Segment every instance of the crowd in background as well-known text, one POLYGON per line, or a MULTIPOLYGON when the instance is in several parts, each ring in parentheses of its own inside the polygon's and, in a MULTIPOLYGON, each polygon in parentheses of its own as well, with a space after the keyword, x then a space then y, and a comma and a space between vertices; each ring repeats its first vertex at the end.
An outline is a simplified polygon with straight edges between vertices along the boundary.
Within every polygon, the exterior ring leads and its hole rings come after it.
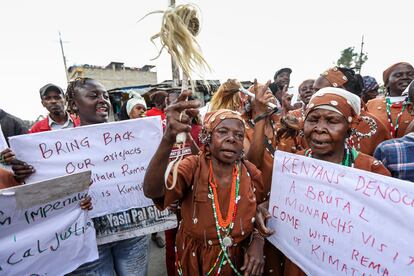
MULTIPOLYGON (((274 153, 279 150, 414 182, 414 68, 409 62, 399 62, 386 68, 383 73, 383 91, 375 78, 358 74, 350 68, 332 67, 310 79, 303 80, 298 86, 297 102, 289 91, 292 68, 277 69, 273 81, 262 84, 255 81, 249 89, 255 98, 241 92, 242 84, 236 79, 229 79, 214 92, 210 103, 201 108, 200 102, 191 98, 191 91, 181 92, 175 88, 153 93, 148 103, 141 95, 132 93, 121 109, 120 120, 136 119, 148 116, 161 116, 164 133, 161 143, 148 166, 144 181, 144 192, 159 209, 171 208, 177 215, 179 227, 165 231, 165 241, 156 233, 151 236, 160 248, 166 246, 166 267, 169 275, 209 275, 213 274, 232 275, 304 275, 302 270, 265 239, 273 230, 266 228, 267 208, 272 180, 274 153), (166 182, 163 176, 170 162, 175 163, 166 182), (184 141, 176 141, 178 133, 186 133, 184 141)), ((49 111, 48 116, 35 124, 27 131, 20 120, 0 109, 0 123, 5 137, 109 122, 111 106, 108 93, 98 79, 78 78, 70 82, 65 92, 58 85, 48 84, 40 89, 41 104, 49 111)), ((69 275, 147 275, 149 237, 141 236, 98 246, 99 259, 81 266, 69 275)), ((13 172, 0 169, 0 189, 23 184, 24 180, 37 169, 21 160, 17 160, 10 148, 1 153, 1 161, 12 166, 13 172)), ((92 209, 90 197, 80 204, 84 210, 92 209)))

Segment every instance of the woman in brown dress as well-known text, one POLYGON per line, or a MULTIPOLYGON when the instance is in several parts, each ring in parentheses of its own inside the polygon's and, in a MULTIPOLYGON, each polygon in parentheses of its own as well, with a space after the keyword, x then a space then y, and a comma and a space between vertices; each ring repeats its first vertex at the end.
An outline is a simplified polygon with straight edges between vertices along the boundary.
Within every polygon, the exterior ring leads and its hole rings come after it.
POLYGON ((202 135, 203 146, 200 155, 190 156, 182 160, 175 175, 169 177, 164 187, 164 176, 168 163, 169 154, 175 141, 177 133, 189 131, 190 115, 194 115, 194 109, 199 105, 194 101, 183 101, 189 94, 185 92, 180 95, 176 103, 166 108, 167 122, 167 127, 160 145, 150 163, 147 169, 144 181, 144 192, 147 197, 152 198, 154 202, 160 209, 164 209, 176 201, 180 201, 182 219, 176 240, 177 260, 177 275, 243 275, 260 275, 263 270, 263 239, 254 228, 256 205, 260 201, 262 190, 261 173, 250 163, 242 158, 244 134, 244 123, 239 113, 229 110, 220 110, 206 114, 202 135))
MULTIPOLYGON (((359 152, 353 148, 349 147, 349 143, 346 142, 350 135, 352 128, 356 127, 360 121, 360 115, 361 105, 359 97, 343 89, 328 87, 320 90, 313 95, 305 113, 304 134, 310 148, 300 153, 309 157, 363 170, 385 175, 390 177, 390 172, 383 166, 381 162, 366 154, 359 152)), ((284 271, 284 275, 294 276, 299 275, 305 275, 301 269, 288 259, 286 259, 284 271)), ((264 226, 261 214, 259 213, 258 218, 259 230, 268 230, 264 226)), ((261 206, 258 210, 268 215, 261 206)))
MULTIPOLYGON (((386 131, 386 127, 381 120, 367 110, 365 105, 361 100, 361 122, 356 127, 349 140, 352 146, 361 152, 372 156, 376 146, 382 142, 391 138, 390 134, 386 131)), ((322 88, 327 87, 333 87, 342 88, 360 97, 363 89, 363 81, 362 77, 351 69, 340 67, 333 67, 324 72, 314 83, 314 89, 317 91, 322 88)))
POLYGON ((414 69, 411 64, 404 62, 400 62, 391 66, 383 72, 383 77, 384 85, 386 88, 386 97, 381 97, 368 101, 367 106, 369 112, 374 115, 385 125, 387 133, 390 135, 390 138, 401 138, 405 133, 406 129, 413 119, 414 118, 413 109, 413 103, 409 101, 408 97, 401 94, 408 86, 413 79, 414 81, 414 69))
MULTIPOLYGON (((277 135, 280 130, 279 122, 280 118, 279 113, 275 113, 267 107, 267 102, 275 103, 275 98, 268 87, 270 83, 264 85, 255 83, 249 90, 255 94, 255 99, 250 99, 244 117, 246 124, 246 132, 244 149, 246 152, 246 158, 254 164, 257 168, 261 170, 263 179, 264 193, 263 201, 267 200, 270 193, 272 178, 274 155, 275 150, 284 150, 289 151, 295 146, 294 139, 277 139, 277 135)), ((269 275, 278 276, 283 275, 283 269, 284 255, 266 239, 264 247, 265 262, 264 275, 269 275)))

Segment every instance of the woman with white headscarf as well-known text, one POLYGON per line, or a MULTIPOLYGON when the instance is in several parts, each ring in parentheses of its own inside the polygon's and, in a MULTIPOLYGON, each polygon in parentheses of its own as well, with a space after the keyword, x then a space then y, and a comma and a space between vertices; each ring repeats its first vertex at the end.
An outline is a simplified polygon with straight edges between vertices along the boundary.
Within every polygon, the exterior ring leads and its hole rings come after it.
MULTIPOLYGON (((366 154, 359 152, 348 143, 348 139, 353 130, 361 120, 360 114, 361 110, 361 105, 360 98, 354 94, 340 88, 327 87, 321 89, 313 95, 310 100, 304 115, 304 136, 310 148, 299 153, 309 157, 338 164, 388 176, 390 176, 390 172, 385 168, 381 162, 366 154)), ((284 275, 295 276, 301 276, 306 274, 295 264, 286 258, 285 262, 284 275)), ((258 208, 260 213, 256 221, 261 225, 259 228, 262 233, 270 231, 261 223, 266 216, 260 214, 267 214, 262 205, 258 208)))
POLYGON ((135 94, 134 96, 129 99, 126 105, 126 111, 130 119, 145 117, 146 109, 147 111, 147 106, 145 100, 142 96, 135 94))
POLYGON ((343 165, 386 175, 390 174, 381 163, 372 157, 357 151, 348 142, 348 138, 357 125, 361 122, 361 101, 359 97, 352 93, 340 88, 327 87, 320 90, 313 95, 305 113, 304 134, 310 148, 305 151, 305 155, 314 158, 343 165))

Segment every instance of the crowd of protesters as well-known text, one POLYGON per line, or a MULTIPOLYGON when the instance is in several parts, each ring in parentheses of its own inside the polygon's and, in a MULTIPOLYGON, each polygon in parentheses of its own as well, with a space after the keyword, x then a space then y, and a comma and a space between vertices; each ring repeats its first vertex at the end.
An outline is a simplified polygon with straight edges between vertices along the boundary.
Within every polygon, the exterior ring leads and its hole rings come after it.
MULTIPOLYGON (((191 98, 191 91, 158 91, 151 96, 151 110, 145 98, 132 93, 121 109, 121 120, 135 119, 147 116, 161 116, 164 134, 160 144, 147 168, 143 186, 145 195, 161 210, 169 208, 176 213, 179 226, 165 232, 166 268, 168 275, 305 275, 298 266, 286 257, 265 238, 273 233, 265 225, 272 178, 274 153, 279 150, 293 153, 408 181, 414 181, 414 67, 406 62, 400 62, 386 68, 383 73, 383 87, 371 76, 361 76, 350 68, 332 67, 310 79, 302 80, 298 85, 297 102, 292 102, 293 97, 289 92, 291 68, 277 70, 272 81, 262 84, 255 82, 248 90, 256 96, 251 98, 240 92, 241 83, 235 79, 230 79, 217 88, 202 117, 200 113, 200 102, 191 98), (165 182, 164 175, 170 162, 180 156, 180 161, 165 182), (185 143, 179 145, 175 139, 179 133, 186 133, 185 143)), ((31 127, 28 133, 33 133, 108 122, 111 105, 108 92, 97 79, 77 78, 69 83, 65 93, 59 86, 48 84, 40 89, 41 104, 49 111, 48 116, 31 127)), ((69 275, 147 275, 149 237, 141 236, 98 246, 99 259, 83 265, 69 275)), ((37 169, 14 157, 12 150, 8 149, 1 153, 1 161, 12 166, 13 172, 0 168, 0 189, 23 184, 25 179, 37 169)), ((5 137, 27 133, 16 118, 0 109, 0 121, 5 137)), ((83 210, 92 209, 91 201, 89 197, 80 203, 83 210)), ((160 248, 165 245, 161 237, 153 233, 152 238, 160 248)))

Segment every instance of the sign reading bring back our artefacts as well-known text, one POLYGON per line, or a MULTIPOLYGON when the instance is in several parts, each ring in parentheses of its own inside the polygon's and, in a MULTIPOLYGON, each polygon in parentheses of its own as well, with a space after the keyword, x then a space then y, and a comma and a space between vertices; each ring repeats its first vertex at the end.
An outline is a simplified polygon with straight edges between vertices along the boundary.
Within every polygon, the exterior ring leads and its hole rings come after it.
POLYGON ((143 195, 142 184, 146 169, 161 140, 162 132, 160 117, 145 118, 111 123, 99 124, 81 127, 16 136, 10 139, 11 148, 15 153, 17 158, 26 162, 34 167, 36 171, 27 181, 32 182, 58 176, 68 175, 85 170, 91 170, 93 183, 90 189, 90 193, 94 208, 90 213, 92 217, 96 217, 108 214, 124 211, 134 207, 146 207, 154 203, 143 195))
POLYGON ((275 156, 271 197, 269 207, 271 217, 269 224, 276 232, 268 239, 284 253, 287 257, 300 266, 307 275, 414 275, 414 187, 413 183, 360 170, 288 153, 278 151, 275 156))
POLYGON ((33 134, 14 137, 9 141, 18 158, 34 166, 36 173, 28 180, 31 181, 48 178, 59 175, 70 174, 87 169, 91 170, 93 183, 89 193, 92 197, 93 209, 90 213, 93 219, 96 230, 98 244, 102 244, 135 237, 176 227, 176 216, 169 210, 160 211, 155 208, 152 201, 144 196, 142 185, 146 169, 162 137, 162 129, 160 116, 112 123, 108 123, 70 129, 33 134))

